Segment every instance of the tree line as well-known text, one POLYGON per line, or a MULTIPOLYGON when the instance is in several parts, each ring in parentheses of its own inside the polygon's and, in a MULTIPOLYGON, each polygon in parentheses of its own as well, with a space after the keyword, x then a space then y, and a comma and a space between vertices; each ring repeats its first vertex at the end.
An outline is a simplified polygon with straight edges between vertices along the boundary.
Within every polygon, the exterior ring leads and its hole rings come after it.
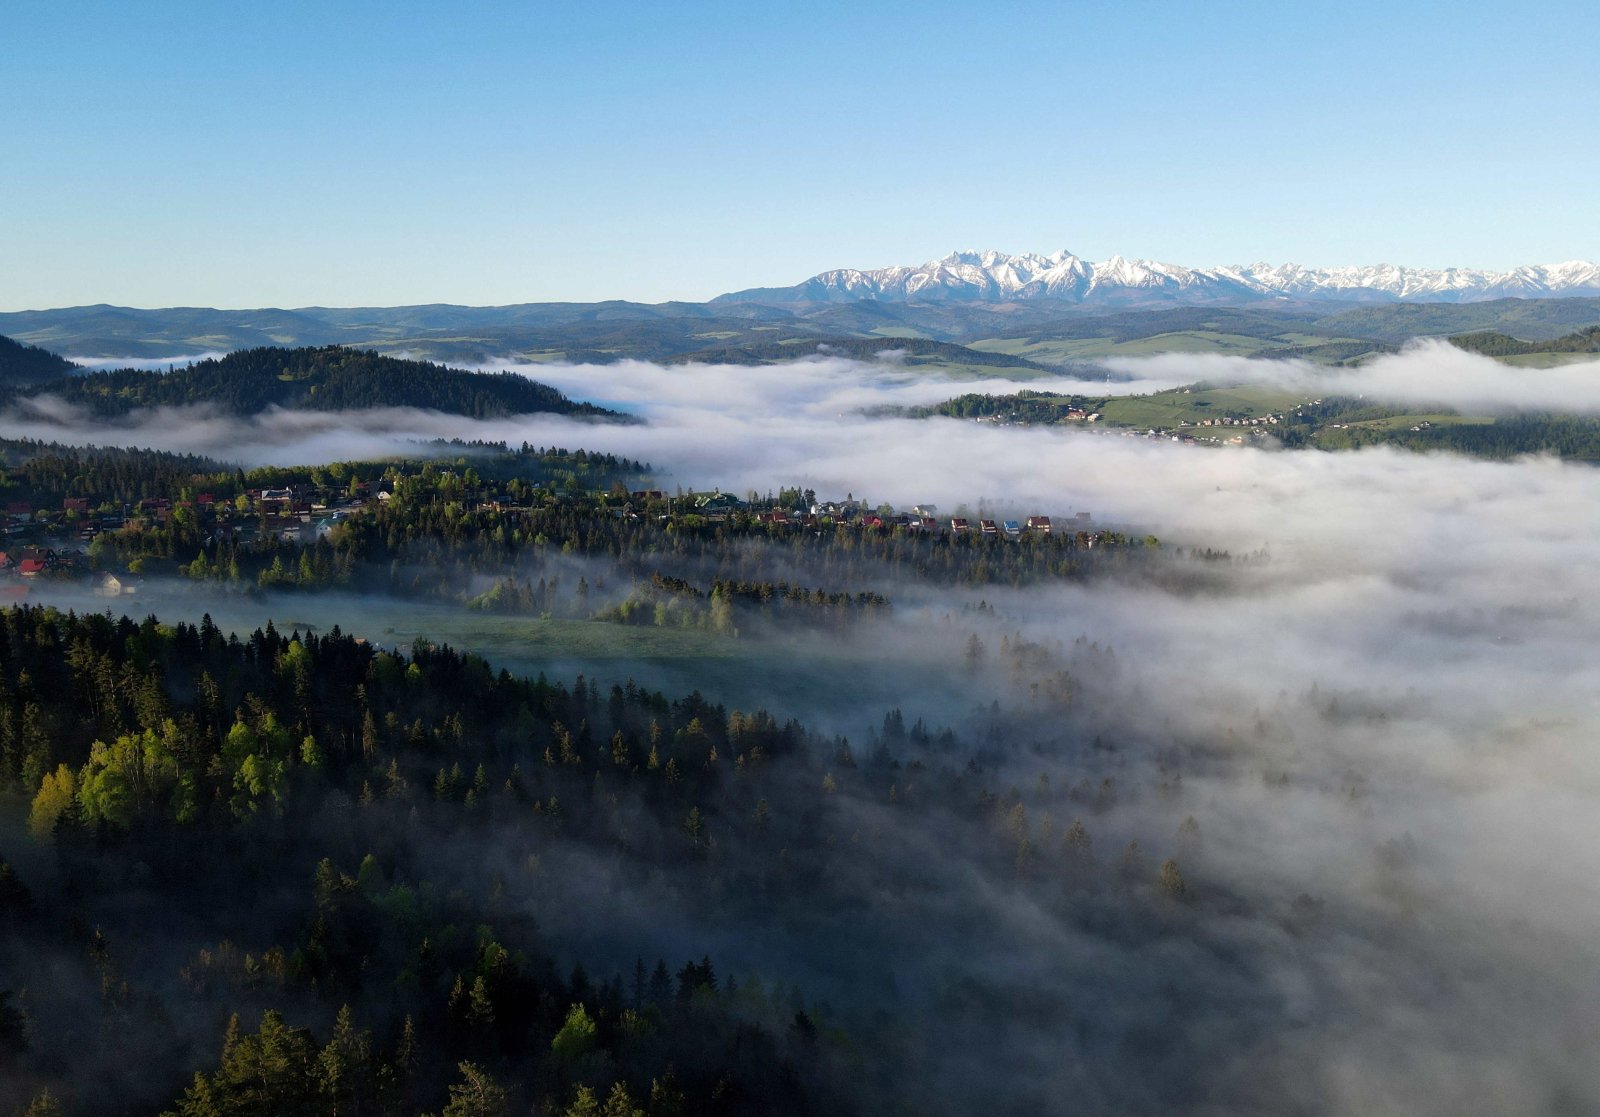
POLYGON ((271 407, 325 411, 351 410, 384 407, 412 407, 483 419, 531 413, 547 413, 625 421, 623 416, 592 404, 572 401, 556 389, 516 373, 472 373, 429 362, 383 356, 374 351, 326 346, 291 349, 268 347, 241 350, 167 372, 131 369, 74 374, 14 389, 21 396, 53 396, 103 417, 124 415, 136 409, 210 404, 236 415, 255 415, 271 407))
MULTIPOLYGON (((583 955, 584 935, 555 941, 540 932, 535 912, 564 910, 588 887, 576 866, 599 857, 640 888, 660 876, 697 908, 738 924, 788 912, 843 911, 877 889, 941 886, 940 861, 912 862, 858 833, 862 803, 924 821, 995 872, 1058 907, 1074 895, 1087 928, 1110 912, 1187 904, 1191 888, 1176 865, 1131 846, 1101 862, 1085 821, 1150 792, 1108 775, 1076 786, 992 787, 986 751, 891 711, 862 748, 756 711, 730 711, 693 693, 674 700, 628 683, 512 678, 475 656, 420 642, 401 655, 334 630, 322 636, 263 628, 244 638, 199 625, 15 607, 0 615, 0 784, 55 868, 30 855, 28 877, 0 857, 0 962, 0 1059, 9 1068, 6 1104, 57 1105, 37 1112, 217 1114, 507 1112, 510 1103, 551 1113, 725 1114, 883 1112, 879 1088, 899 1090, 904 1111, 917 1111, 918 1047, 893 1020, 830 1009, 777 973, 722 974, 708 954, 677 966, 645 949, 625 972, 583 955)), ((992 653, 1019 670, 1044 653, 1020 640, 992 653)), ((1076 649, 1087 677, 1115 668, 1098 650, 1076 649)), ((988 740, 1007 723, 997 707, 988 740)), ((1060 681, 1051 710, 1073 689, 1060 681)))

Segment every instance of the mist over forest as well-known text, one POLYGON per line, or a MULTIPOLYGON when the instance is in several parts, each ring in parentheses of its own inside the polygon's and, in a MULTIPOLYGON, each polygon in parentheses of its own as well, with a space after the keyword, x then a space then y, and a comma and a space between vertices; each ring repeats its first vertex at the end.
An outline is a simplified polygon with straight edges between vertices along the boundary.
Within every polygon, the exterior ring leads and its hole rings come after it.
MULTIPOLYGON (((470 417, 417 407, 246 410, 156 401, 110 412, 55 395, 13 400, 0 415, 6 499, 36 503, 7 546, 82 552, 81 561, 0 582, 15 599, 0 626, 0 1112, 89 1114, 378 1113, 1346 1114, 1589 1113, 1600 1107, 1600 902, 1590 865, 1600 801, 1594 649, 1600 476, 1592 464, 1536 454, 1498 461, 1380 446, 1341 452, 1191 445, 1080 427, 1002 426, 905 413, 953 395, 949 377, 894 362, 822 356, 777 365, 496 364, 629 424, 556 413, 470 417), (43 493, 66 542, 45 539, 43 493)), ((1120 379, 986 380, 982 389, 1140 394, 1210 381, 1513 413, 1600 409, 1594 362, 1532 371, 1432 342, 1353 367, 1177 355, 1111 362, 1120 379)))

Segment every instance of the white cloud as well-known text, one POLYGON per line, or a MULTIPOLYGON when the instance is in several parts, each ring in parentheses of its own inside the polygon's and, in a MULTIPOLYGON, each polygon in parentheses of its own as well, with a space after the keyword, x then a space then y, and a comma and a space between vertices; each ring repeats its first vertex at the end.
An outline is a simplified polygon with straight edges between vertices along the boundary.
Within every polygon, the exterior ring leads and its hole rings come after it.
POLYGON ((1489 412, 1558 411, 1587 414, 1600 413, 1600 357, 1546 369, 1516 367, 1460 349, 1439 339, 1415 342, 1400 353, 1382 356, 1352 369, 1333 368, 1301 360, 1276 361, 1218 355, 1171 354, 1152 357, 1107 359, 1104 365, 1138 380, 1261 384, 1310 395, 1363 396, 1373 400, 1404 404, 1443 404, 1460 410, 1489 412))
MULTIPOLYGON (((5 416, 0 433, 164 446, 258 463, 361 457, 400 449, 416 438, 463 437, 600 449, 653 461, 686 485, 761 490, 790 483, 895 502, 978 503, 1057 514, 1080 510, 1187 545, 1262 553, 1247 563, 1176 563, 1171 579, 1100 580, 1019 591, 905 589, 904 600, 956 607, 981 594, 999 611, 993 629, 1070 642, 1080 632, 1115 649, 1122 674, 1081 697, 1121 736, 1103 762, 1066 740, 1058 753, 1013 762, 1073 777, 1101 762, 1135 787, 1154 782, 1151 742, 1181 741, 1187 791, 1180 810, 1200 818, 1211 854, 1194 876, 1232 903, 1205 931, 1248 960, 1249 987, 1203 987, 1192 996, 1234 996, 1274 1024, 1271 1045, 1237 1052, 1241 1075, 1268 1074, 1305 1092, 1312 1113, 1532 1111, 1560 1089, 1588 1102, 1600 1096, 1587 1036, 1600 998, 1594 955, 1600 903, 1591 881, 1600 799, 1594 572, 1600 565, 1600 470, 1538 456, 1504 464, 1383 449, 1341 453, 1209 449, 1071 430, 863 417, 862 408, 933 401, 970 387, 903 368, 825 358, 768 367, 542 366, 525 372, 583 398, 626 401, 650 422, 635 426, 594 425, 548 416, 485 423, 405 409, 341 414, 270 412, 247 421, 198 410, 140 414, 125 424, 93 423, 50 402, 5 416), (1300 938, 1283 928, 1283 914, 1301 891, 1327 904, 1332 931, 1300 938), (1314 685, 1345 712, 1332 717, 1306 697, 1314 685), (1407 850, 1398 869, 1378 855, 1390 840, 1407 850)), ((1441 346, 1424 346, 1351 372, 1223 358, 1162 358, 1119 365, 1146 385, 1206 379, 1282 383, 1313 393, 1358 390, 1375 397, 1474 405, 1595 408, 1593 363, 1549 371, 1513 370, 1441 346)), ((1046 987, 1063 979, 1051 962, 1096 948, 1053 911, 1033 907, 977 871, 949 897, 983 911, 1039 955, 1004 962, 1046 987)), ((1130 833, 1166 843, 1177 810, 1147 791, 1095 826, 1107 858, 1130 833)), ((1108 971, 1223 977, 1207 957, 1179 965, 1150 945, 1103 956, 1108 971)), ((924 621, 899 614, 884 659, 936 645, 924 621)), ((1065 992, 1113 1016, 1135 1011, 1074 987, 1065 992)), ((901 833, 897 839, 938 850, 935 834, 901 833)), ((982 384, 995 392, 1043 384, 982 384)))

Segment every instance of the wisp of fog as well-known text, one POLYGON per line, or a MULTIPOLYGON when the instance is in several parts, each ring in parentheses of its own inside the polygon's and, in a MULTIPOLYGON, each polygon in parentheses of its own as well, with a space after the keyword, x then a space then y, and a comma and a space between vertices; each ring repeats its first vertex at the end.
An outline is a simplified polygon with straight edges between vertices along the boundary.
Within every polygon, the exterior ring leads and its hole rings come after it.
MULTIPOLYGON (((938 833, 863 800, 859 818, 907 866, 944 862, 943 889, 868 906, 852 929, 776 930, 757 947, 724 927, 729 956, 834 982, 841 999, 858 974, 841 958, 857 950, 911 983, 955 974, 1019 999, 1030 989, 1073 1004, 1074 1041, 1054 1016, 954 1020, 940 1080, 975 1105, 979 1070, 1026 1078, 1055 1110, 1172 1111, 1173 1083, 1200 1094, 1183 1111, 1357 1114, 1592 1113, 1600 1103, 1600 897, 1591 880, 1600 831, 1600 691, 1597 668, 1600 470, 1541 456, 1499 463, 1381 448, 1341 453, 1208 448, 1087 431, 886 416, 874 411, 931 403, 965 390, 1146 391, 1202 380, 1500 410, 1600 411, 1600 362, 1529 371, 1428 342, 1353 370, 1219 357, 1172 356, 1107 362, 1132 382, 1057 379, 963 384, 890 363, 821 358, 768 366, 511 365, 580 399, 625 402, 648 422, 618 427, 541 416, 480 422, 403 409, 347 414, 274 411, 246 420, 198 410, 151 413, 103 424, 45 403, 5 414, 0 434, 157 447, 258 464, 376 457, 440 437, 603 449, 654 463, 668 483, 740 493, 793 485, 905 507, 916 500, 1019 516, 1090 511, 1096 523, 1160 536, 1181 568, 1206 549, 1229 554, 1202 590, 1128 578, 1022 590, 904 589, 923 608, 896 619, 878 653, 886 664, 938 639, 933 618, 984 602, 995 611, 963 623, 983 640, 1088 641, 1114 650, 1117 664, 1084 699, 1105 751, 1011 749, 994 763, 1019 785, 1115 775, 1125 797, 1092 824, 1105 857, 1137 838, 1156 859, 1179 852, 1173 833, 1185 815, 1196 819, 1205 849, 1181 855, 1203 904, 1176 933, 1147 939, 1090 934, 972 867, 938 833), (1181 800, 1156 793, 1181 765, 1181 800), (1006 1042, 1003 1055, 984 1043, 983 1022, 1006 1042)), ((638 910, 688 943, 713 922, 663 891, 638 910)), ((606 905, 605 865, 573 865, 566 892, 606 905)))

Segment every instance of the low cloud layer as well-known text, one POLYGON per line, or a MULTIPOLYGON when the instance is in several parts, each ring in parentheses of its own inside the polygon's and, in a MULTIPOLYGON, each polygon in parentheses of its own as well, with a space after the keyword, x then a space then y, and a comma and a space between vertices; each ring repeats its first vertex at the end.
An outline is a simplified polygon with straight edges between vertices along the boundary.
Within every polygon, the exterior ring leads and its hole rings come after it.
POLYGON ((116 370, 130 368, 144 370, 164 370, 184 367, 210 359, 220 359, 226 355, 226 351, 203 351, 198 353, 177 355, 155 358, 110 357, 68 357, 71 361, 83 368, 92 371, 116 370))
MULTIPOLYGON (((1215 905, 1183 935, 1114 947, 979 872, 927 833, 863 802, 863 832, 879 826, 912 857, 946 859, 957 882, 907 915, 905 974, 974 973, 991 988, 1041 989, 1083 1006, 1082 1035, 1114 1024, 1162 1045, 1231 1111, 1394 1114, 1589 1112, 1600 1100, 1591 1040, 1600 1026, 1600 901, 1591 883, 1600 802, 1593 576, 1600 563, 1600 470, 1543 457, 1500 463, 1378 449, 1341 453, 1209 449, 1088 431, 864 417, 863 408, 938 400, 970 387, 900 369, 827 359, 770 367, 541 366, 532 374, 579 398, 627 402, 650 422, 616 427, 549 418, 483 423, 409 410, 344 415, 273 412, 245 421, 195 411, 151 413, 112 427, 66 413, 7 415, 0 433, 160 446, 261 463, 353 458, 396 450, 421 437, 463 437, 593 448, 651 461, 683 485, 745 491, 800 483, 823 494, 1059 515, 1078 510, 1183 547, 1228 550, 1229 563, 1173 556, 1176 572, 1215 571, 1208 581, 1098 582, 1034 590, 906 591, 929 614, 960 611, 982 596, 994 617, 972 623, 993 646, 1008 632, 1042 642, 1085 636, 1115 650, 1120 672, 1083 691, 1107 741, 997 762, 1017 780, 1074 780, 1090 766, 1141 792, 1093 823, 1107 857, 1135 836, 1170 843, 1175 814, 1195 816, 1207 843, 1188 871, 1215 905), (1246 1022, 1221 1044, 1173 1020, 1246 1022), (1152 791, 1182 756, 1182 809, 1152 791), (945 940, 976 913, 993 922, 958 950, 945 940)), ((1165 357, 1117 364, 1143 384, 1247 380, 1321 393, 1477 407, 1600 411, 1600 364, 1524 371, 1430 343, 1351 371, 1223 358, 1165 357)), ((1059 1059, 1067 1039, 1007 1024, 1009 1068, 1062 1090, 1085 1089, 1089 1111, 1139 1110, 1137 1086, 1059 1059)), ((940 640, 937 617, 904 616, 882 650, 889 662, 940 640)), ((1102 1052, 1110 1071, 1160 1062, 1132 1043, 1102 1052)), ((863 941, 894 926, 881 910, 850 930, 863 941)), ((800 965, 781 934, 771 953, 800 965)), ((1063 382, 981 387, 1074 389, 1063 382)))
POLYGON ((1351 369, 1332 368, 1307 361, 1277 361, 1215 355, 1171 354, 1151 357, 1107 359, 1104 365, 1141 383, 1164 384, 1204 380, 1220 384, 1257 384, 1310 395, 1358 396, 1384 403, 1442 405, 1469 412, 1507 413, 1523 411, 1556 411, 1584 414, 1600 414, 1600 358, 1543 369, 1518 367, 1463 350, 1441 340, 1414 342, 1401 353, 1383 356, 1351 369))

